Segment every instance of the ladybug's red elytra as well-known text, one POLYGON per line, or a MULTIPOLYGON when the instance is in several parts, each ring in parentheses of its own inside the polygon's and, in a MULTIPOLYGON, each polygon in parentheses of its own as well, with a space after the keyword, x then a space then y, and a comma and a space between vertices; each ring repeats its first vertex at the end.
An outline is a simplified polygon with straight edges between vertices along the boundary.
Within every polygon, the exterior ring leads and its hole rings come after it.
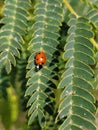
POLYGON ((38 52, 35 56, 35 61, 36 69, 37 71, 41 69, 46 62, 46 54, 43 52, 38 52))

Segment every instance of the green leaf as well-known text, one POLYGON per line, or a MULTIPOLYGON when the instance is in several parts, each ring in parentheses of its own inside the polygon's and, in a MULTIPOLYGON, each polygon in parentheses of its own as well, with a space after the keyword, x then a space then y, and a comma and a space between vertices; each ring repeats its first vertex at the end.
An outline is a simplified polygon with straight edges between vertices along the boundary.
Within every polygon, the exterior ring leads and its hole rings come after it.
POLYGON ((3 61, 2 63, 2 67, 5 67, 8 73, 10 73, 12 67, 11 66, 12 63, 15 67, 16 65, 16 57, 20 58, 20 54, 19 49, 21 50, 22 48, 21 43, 24 43, 24 39, 23 38, 26 34, 27 23, 28 17, 29 16, 28 13, 28 9, 30 6, 30 1, 28 0, 28 2, 24 2, 21 0, 17 2, 16 1, 8 0, 10 1, 5 0, 5 3, 3 8, 2 13, 4 16, 0 21, 3 25, 1 28, 0 33, 0 53, 2 53, 1 55, 7 50, 7 52, 5 56, 6 57, 4 61, 3 59, 5 58, 1 56, 0 60, 0 62, 3 61), (23 6, 20 5, 24 4, 23 5, 23 6), (7 63, 9 64, 6 64, 7 63))
POLYGON ((91 42, 90 43, 90 38, 93 38, 94 36, 93 32, 92 31, 92 27, 88 19, 83 17, 75 18, 75 16, 71 15, 68 23, 70 27, 68 31, 68 35, 67 42, 65 45, 64 50, 64 60, 67 60, 67 64, 66 62, 65 67, 66 68, 61 77, 61 80, 58 86, 58 88, 61 88, 62 90, 60 97, 60 101, 58 112, 57 120, 59 120, 59 119, 63 121, 64 122, 60 125, 59 130, 71 130, 69 129, 76 130, 82 130, 87 129, 92 130, 96 130, 96 128, 94 124, 95 116, 94 118, 94 113, 96 109, 94 104, 95 100, 93 94, 92 95, 93 88, 94 76, 95 75, 90 65, 94 65, 95 63, 95 54, 93 46, 91 42))
MULTIPOLYGON (((93 9, 89 11, 87 16, 90 21, 98 31, 98 10, 97 9, 93 9)), ((98 4, 97 5, 98 7, 98 4)))
POLYGON ((38 96, 38 92, 36 91, 30 98, 27 104, 27 108, 29 105, 30 107, 32 103, 37 100, 38 96))
POLYGON ((96 130, 96 126, 95 128, 94 124, 87 120, 86 119, 84 123, 84 118, 76 115, 73 115, 72 117, 73 123, 77 121, 77 125, 78 125, 82 127, 82 129, 88 128, 90 130, 96 130))
POLYGON ((8 74, 9 72, 10 74, 11 68, 11 64, 9 60, 10 59, 6 59, 6 63, 7 61, 5 68, 8 74))
POLYGON ((38 109, 38 117, 40 126, 42 127, 46 124, 44 124, 45 118, 43 118, 44 116, 44 114, 42 110, 40 109, 38 109))
POLYGON ((38 116, 38 118, 40 126, 44 128, 45 116, 47 112, 51 112, 53 106, 51 105, 53 101, 54 95, 54 89, 56 85, 55 85, 58 79, 58 76, 56 70, 57 65, 56 62, 56 58, 54 54, 57 50, 57 47, 59 44, 58 38, 60 37, 59 32, 60 27, 62 20, 62 15, 63 11, 62 0, 58 1, 60 0, 37 0, 35 4, 34 11, 34 19, 35 21, 31 28, 31 29, 33 32, 32 37, 29 43, 29 47, 28 48, 31 53, 31 54, 28 60, 28 64, 27 67, 28 71, 26 76, 28 79, 27 85, 28 87, 26 91, 25 95, 29 95, 30 97, 28 101, 27 106, 31 106, 30 107, 28 112, 30 117, 30 122, 29 124, 34 121, 35 115, 33 119, 32 117, 36 110, 36 116, 38 116), (43 51, 46 55, 47 60, 45 65, 43 65, 41 69, 38 71, 36 71, 35 58, 36 54, 41 51, 43 51), (51 108, 50 110, 48 109, 51 108))
POLYGON ((38 111, 37 110, 37 108, 32 114, 29 119, 28 124, 29 125, 33 124, 32 123, 32 122, 37 115, 38 111))

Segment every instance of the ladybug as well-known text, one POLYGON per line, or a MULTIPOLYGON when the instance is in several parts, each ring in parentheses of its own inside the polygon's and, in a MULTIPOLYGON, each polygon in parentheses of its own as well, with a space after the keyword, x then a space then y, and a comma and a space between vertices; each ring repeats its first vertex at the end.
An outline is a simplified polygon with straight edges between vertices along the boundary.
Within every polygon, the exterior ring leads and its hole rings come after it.
POLYGON ((35 68, 37 71, 41 69, 46 62, 46 54, 43 52, 38 52, 35 56, 35 63, 36 67, 35 68))

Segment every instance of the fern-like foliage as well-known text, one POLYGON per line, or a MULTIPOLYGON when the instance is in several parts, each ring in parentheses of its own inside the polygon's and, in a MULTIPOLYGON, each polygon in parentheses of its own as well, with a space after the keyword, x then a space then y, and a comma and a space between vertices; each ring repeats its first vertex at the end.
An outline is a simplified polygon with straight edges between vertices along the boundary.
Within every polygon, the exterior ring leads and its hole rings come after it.
MULTIPOLYGON (((94 8, 92 9, 88 12, 87 16, 90 22, 93 26, 92 25, 93 29, 95 35, 95 39, 97 43, 98 41, 98 9, 95 8, 94 10, 94 8)), ((98 71, 97 73, 98 64, 98 52, 96 49, 96 65, 95 70, 96 80, 94 85, 96 88, 97 90, 97 88, 98 84, 97 86, 98 82, 97 84, 98 79, 97 81, 98 77, 98 71)))
POLYGON ((83 1, 88 3, 89 5, 94 7, 98 7, 98 0, 83 0, 83 1))
POLYGON ((48 97, 53 97, 52 92, 53 94, 53 89, 55 86, 56 77, 57 75, 55 71, 56 66, 55 61, 55 57, 53 56, 54 52, 55 54, 56 48, 59 43, 57 40, 59 36, 58 34, 59 30, 59 26, 61 25, 62 17, 62 0, 37 0, 35 6, 34 16, 35 22, 33 26, 32 25, 32 30, 34 30, 34 32, 32 36, 33 37, 30 42, 29 48, 32 53, 28 61, 27 69, 29 69, 28 73, 27 74, 27 78, 29 78, 27 85, 28 87, 25 94, 27 97, 27 95, 31 97, 30 98, 27 104, 28 107, 30 107, 28 113, 29 117, 30 116, 28 124, 30 125, 33 121, 36 116, 38 116, 39 122, 42 127, 45 119, 45 110, 48 111, 52 111, 50 110, 51 108, 48 104, 51 104, 52 100, 48 97), (35 70, 34 58, 37 52, 38 53, 39 52, 42 51, 46 53, 47 61, 43 68, 37 72, 35 70), (47 107, 47 104, 48 106, 48 109, 43 109, 47 107))
POLYGON ((96 130, 94 123, 95 118, 94 117, 95 108, 94 103, 94 98, 92 94, 93 87, 92 83, 94 79, 94 73, 90 66, 95 64, 95 58, 94 60, 95 55, 94 53, 93 46, 89 39, 94 37, 92 30, 92 26, 89 23, 88 19, 84 17, 81 17, 77 18, 73 15, 70 15, 70 19, 68 23, 68 24, 70 27, 70 29, 68 31, 69 37, 68 35, 67 43, 65 46, 64 51, 65 49, 64 58, 64 59, 68 60, 65 66, 66 69, 62 76, 62 79, 58 87, 61 88, 63 88, 63 91, 60 98, 61 101, 58 112, 58 118, 63 119, 64 117, 64 121, 60 127, 59 130, 87 130, 96 130))
MULTIPOLYGON (((98 9, 93 9, 89 11, 87 16, 90 22, 93 24, 94 28, 95 29, 98 31, 98 9)), ((94 31, 95 31, 96 30, 94 30, 94 31)))
POLYGON ((21 50, 22 46, 21 47, 21 43, 23 44, 24 42, 23 37, 26 33, 26 31, 28 16, 27 9, 30 7, 29 2, 30 4, 29 0, 23 1, 25 0, 5 0, 4 7, 2 13, 4 15, 3 19, 1 19, 0 23, 2 23, 5 25, 1 28, 0 33, 0 67, 1 69, 4 65, 8 74, 11 70, 11 64, 16 65, 16 61, 15 57, 18 57, 19 59, 20 55, 19 50, 21 50))

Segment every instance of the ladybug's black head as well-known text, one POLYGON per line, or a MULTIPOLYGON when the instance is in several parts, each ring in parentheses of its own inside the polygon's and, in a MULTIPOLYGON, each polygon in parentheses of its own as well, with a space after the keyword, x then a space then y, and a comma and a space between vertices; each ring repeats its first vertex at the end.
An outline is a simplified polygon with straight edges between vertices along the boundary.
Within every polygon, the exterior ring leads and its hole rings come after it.
POLYGON ((43 66, 39 64, 35 66, 35 70, 38 71, 43 67, 43 66))

